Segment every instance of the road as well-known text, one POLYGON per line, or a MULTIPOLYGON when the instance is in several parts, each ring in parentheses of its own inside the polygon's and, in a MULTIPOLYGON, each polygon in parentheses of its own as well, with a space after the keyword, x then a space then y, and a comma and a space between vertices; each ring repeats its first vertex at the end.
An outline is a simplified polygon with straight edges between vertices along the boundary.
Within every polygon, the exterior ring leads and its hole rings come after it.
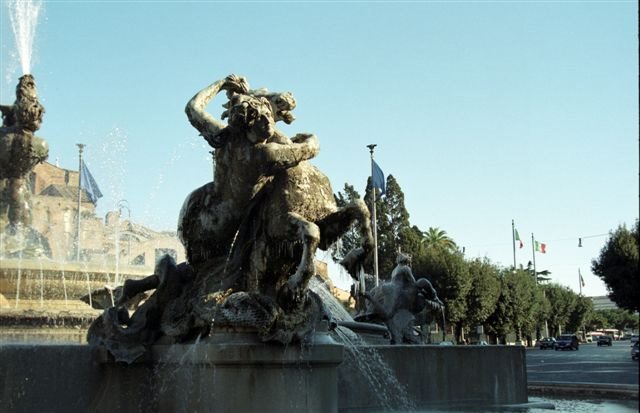
POLYGON ((612 346, 603 346, 599 347, 594 343, 581 344, 579 351, 563 350, 558 351, 550 350, 541 350, 537 348, 527 349, 526 354, 528 382, 552 382, 615 385, 639 385, 639 365, 638 361, 631 360, 630 351, 630 341, 614 341, 612 346))

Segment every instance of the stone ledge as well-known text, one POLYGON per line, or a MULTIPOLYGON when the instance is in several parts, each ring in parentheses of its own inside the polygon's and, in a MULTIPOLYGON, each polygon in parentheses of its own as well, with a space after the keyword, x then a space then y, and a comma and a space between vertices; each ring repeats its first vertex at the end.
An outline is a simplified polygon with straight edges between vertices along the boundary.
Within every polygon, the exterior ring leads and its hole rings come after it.
POLYGON ((557 382, 535 382, 529 381, 527 387, 529 395, 542 396, 594 396, 613 399, 621 399, 626 400, 633 399, 638 400, 639 391, 639 385, 633 385, 612 384, 598 383, 579 383, 557 382))

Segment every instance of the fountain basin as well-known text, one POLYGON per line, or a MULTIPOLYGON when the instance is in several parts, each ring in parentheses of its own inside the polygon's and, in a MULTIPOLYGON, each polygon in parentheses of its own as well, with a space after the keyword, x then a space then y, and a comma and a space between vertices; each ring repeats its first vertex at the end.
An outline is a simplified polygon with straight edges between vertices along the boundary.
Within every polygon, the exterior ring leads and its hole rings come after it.
POLYGON ((325 412, 338 412, 337 367, 342 360, 343 346, 334 342, 327 334, 316 334, 311 346, 290 345, 286 346, 260 343, 254 334, 217 334, 215 340, 202 340, 196 344, 172 345, 155 345, 146 358, 128 365, 114 362, 106 351, 88 346, 16 345, 0 345, 1 382, 0 406, 8 411, 51 411, 134 412, 147 411, 162 412, 197 411, 262 412, 266 411, 325 412))
MULTIPOLYGON (((348 353, 352 350, 334 342, 325 334, 316 334, 315 345, 307 347, 262 344, 251 334, 223 334, 209 340, 202 339, 199 344, 156 345, 147 359, 128 365, 113 362, 107 352, 84 345, 0 345, 0 406, 8 411, 112 411, 126 412, 153 411, 164 412, 187 411, 239 411, 352 412, 379 411, 396 407, 392 401, 380 401, 380 390, 370 384, 353 364, 371 362, 366 359, 353 359, 348 353)), ((492 406, 527 402, 527 386, 524 348, 516 346, 388 346, 364 346, 358 349, 361 353, 376 352, 387 367, 387 373, 394 375, 415 407, 419 409, 447 406, 492 406)))

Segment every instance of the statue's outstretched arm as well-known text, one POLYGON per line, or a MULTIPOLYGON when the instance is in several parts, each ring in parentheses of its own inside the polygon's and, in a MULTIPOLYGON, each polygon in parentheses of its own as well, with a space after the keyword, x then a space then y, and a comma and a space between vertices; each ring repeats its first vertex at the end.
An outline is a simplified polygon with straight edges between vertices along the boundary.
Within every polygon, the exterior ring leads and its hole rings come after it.
POLYGON ((301 162, 313 158, 319 153, 320 147, 319 142, 316 136, 312 134, 298 134, 291 139, 290 143, 269 143, 256 145, 259 148, 258 155, 261 159, 258 160, 259 163, 266 166, 266 172, 271 173, 296 166, 301 162))
POLYGON ((186 106, 185 111, 190 122, 211 145, 213 138, 221 132, 226 126, 222 121, 216 119, 205 110, 210 101, 223 89, 230 92, 245 93, 248 89, 248 85, 245 79, 234 75, 231 75, 226 78, 213 83, 201 90, 189 100, 186 106))

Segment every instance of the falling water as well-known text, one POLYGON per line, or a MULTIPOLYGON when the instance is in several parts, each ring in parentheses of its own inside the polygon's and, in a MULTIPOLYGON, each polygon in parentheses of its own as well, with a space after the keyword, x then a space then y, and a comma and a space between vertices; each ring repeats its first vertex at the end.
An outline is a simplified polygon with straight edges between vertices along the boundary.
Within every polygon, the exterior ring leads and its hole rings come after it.
POLYGON ((235 233, 230 246, 229 251, 226 258, 224 267, 223 274, 227 274, 227 268, 228 264, 230 261, 237 239, 239 232, 239 228, 235 233))
POLYGON ((20 288, 22 273, 24 241, 23 237, 24 235, 20 226, 20 224, 17 229, 18 253, 19 260, 17 278, 16 288, 15 305, 16 310, 19 306, 20 294, 20 288))
POLYGON ((69 305, 68 304, 68 299, 65 274, 64 268, 64 264, 62 264, 61 273, 61 277, 63 288, 64 294, 65 306, 69 305))
POLYGON ((329 290, 324 282, 317 277, 312 277, 309 283, 309 288, 319 296, 327 309, 335 319, 342 321, 354 321, 350 314, 338 300, 333 295, 329 290))
POLYGON ((443 306, 441 310, 442 314, 443 328, 442 334, 443 336, 442 341, 446 341, 446 325, 445 310, 443 306))
POLYGON ((44 273, 43 269, 42 260, 43 259, 39 258, 40 276, 40 307, 44 307, 44 273))
POLYGON ((345 363, 353 368, 357 371, 357 376, 364 378, 377 396, 377 405, 383 408, 383 411, 415 411, 415 406, 408 396, 406 389, 397 379, 393 371, 375 348, 362 343, 358 338, 354 339, 354 334, 348 334, 349 330, 342 327, 337 327, 335 331, 340 341, 344 344, 345 353, 345 363))
MULTIPOLYGON (((404 387, 397 379, 393 371, 375 348, 369 345, 357 334, 345 327, 339 326, 333 330, 338 341, 344 344, 345 354, 345 362, 357 370, 358 375, 366 380, 368 385, 376 390, 379 405, 389 411, 398 407, 402 410, 410 411, 415 407, 410 400, 404 387)), ((325 307, 334 319, 341 321, 353 321, 351 315, 331 293, 324 282, 317 277, 313 277, 309 283, 309 288, 321 298, 325 307)))
POLYGON ((92 291, 90 277, 89 273, 85 267, 85 271, 84 272, 86 277, 87 289, 88 289, 89 305, 91 307, 93 307, 92 302, 92 291))
POLYGON ((21 265, 18 266, 17 280, 16 287, 15 304, 15 308, 17 309, 19 305, 20 295, 21 273, 21 265))
POLYGON ((23 0, 11 0, 7 3, 9 10, 9 14, 12 28, 14 35, 23 74, 31 74, 31 61, 36 28, 41 6, 41 1, 23 0))

